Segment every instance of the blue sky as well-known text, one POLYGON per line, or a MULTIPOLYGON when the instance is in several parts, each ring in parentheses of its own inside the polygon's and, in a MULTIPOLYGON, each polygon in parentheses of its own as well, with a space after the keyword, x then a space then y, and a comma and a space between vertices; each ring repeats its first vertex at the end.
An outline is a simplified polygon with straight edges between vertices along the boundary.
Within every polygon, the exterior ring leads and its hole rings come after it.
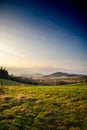
POLYGON ((49 0, 45 1, 45 0, 41 1, 39 0, 33 1, 35 0, 23 0, 19 1, 15 0, 2 0, 0 3, 0 66, 4 66, 9 69, 10 73, 24 73, 33 72, 47 73, 51 73, 57 71, 61 71, 77 73, 87 74, 87 37, 86 12, 77 4, 72 1, 70 2, 72 3, 62 1, 52 0, 49 3, 49 0))

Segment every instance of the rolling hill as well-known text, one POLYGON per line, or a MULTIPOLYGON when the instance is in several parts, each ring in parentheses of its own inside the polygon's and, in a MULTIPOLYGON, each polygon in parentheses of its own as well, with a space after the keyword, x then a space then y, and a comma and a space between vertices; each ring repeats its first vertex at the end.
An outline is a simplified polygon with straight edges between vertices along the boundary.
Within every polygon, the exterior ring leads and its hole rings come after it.
POLYGON ((76 74, 70 73, 60 72, 56 72, 48 75, 46 75, 43 77, 50 78, 76 78, 87 77, 86 75, 76 74))

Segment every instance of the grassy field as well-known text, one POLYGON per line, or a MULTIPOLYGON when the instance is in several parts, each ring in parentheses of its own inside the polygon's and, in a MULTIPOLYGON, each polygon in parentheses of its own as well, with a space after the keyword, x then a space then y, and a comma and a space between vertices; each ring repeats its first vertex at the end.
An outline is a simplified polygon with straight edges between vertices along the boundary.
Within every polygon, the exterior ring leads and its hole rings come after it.
POLYGON ((87 84, 76 84, 78 85, 74 85, 54 86, 4 86, 0 87, 0 130, 87 130, 87 84))
POLYGON ((18 86, 23 84, 15 81, 14 81, 1 78, 0 79, 0 85, 2 86, 6 86, 4 85, 9 86, 18 86))

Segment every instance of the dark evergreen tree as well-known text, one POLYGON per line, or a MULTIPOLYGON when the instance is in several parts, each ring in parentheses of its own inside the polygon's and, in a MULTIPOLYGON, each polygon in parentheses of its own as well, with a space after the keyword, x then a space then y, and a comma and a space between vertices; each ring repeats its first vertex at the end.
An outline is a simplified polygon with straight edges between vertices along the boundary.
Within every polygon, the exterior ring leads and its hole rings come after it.
POLYGON ((5 68, 1 67, 0 70, 0 78, 4 78, 8 79, 8 72, 5 68))

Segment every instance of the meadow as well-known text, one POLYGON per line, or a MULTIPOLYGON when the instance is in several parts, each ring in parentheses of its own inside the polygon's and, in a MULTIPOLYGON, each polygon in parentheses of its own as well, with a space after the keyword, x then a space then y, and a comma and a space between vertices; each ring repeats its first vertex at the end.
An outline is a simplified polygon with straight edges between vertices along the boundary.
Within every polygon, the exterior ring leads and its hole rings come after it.
POLYGON ((0 79, 0 86, 19 86, 24 84, 22 83, 21 83, 14 81, 1 78, 0 79))
POLYGON ((0 130, 87 130, 87 83, 83 84, 76 84, 70 85, 52 86, 27 86, 4 86, 0 87, 0 130))

